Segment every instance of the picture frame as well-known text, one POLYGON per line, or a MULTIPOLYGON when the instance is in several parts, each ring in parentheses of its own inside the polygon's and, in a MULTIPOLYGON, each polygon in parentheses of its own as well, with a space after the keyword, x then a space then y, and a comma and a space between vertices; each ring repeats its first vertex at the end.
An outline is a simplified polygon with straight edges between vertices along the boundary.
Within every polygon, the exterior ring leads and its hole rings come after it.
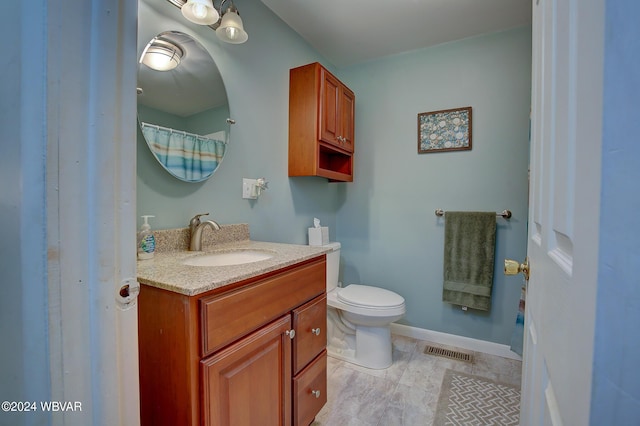
POLYGON ((418 154, 467 150, 472 150, 472 107, 465 107, 428 112, 418 113, 418 154))

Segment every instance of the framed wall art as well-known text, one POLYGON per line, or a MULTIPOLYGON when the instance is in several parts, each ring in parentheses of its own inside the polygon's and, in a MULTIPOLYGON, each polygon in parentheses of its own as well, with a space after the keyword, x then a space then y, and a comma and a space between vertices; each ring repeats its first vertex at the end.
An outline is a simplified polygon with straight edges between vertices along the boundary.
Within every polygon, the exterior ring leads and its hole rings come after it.
POLYGON ((418 115, 418 154, 463 150, 472 150, 472 107, 464 107, 460 108, 420 113, 418 115))

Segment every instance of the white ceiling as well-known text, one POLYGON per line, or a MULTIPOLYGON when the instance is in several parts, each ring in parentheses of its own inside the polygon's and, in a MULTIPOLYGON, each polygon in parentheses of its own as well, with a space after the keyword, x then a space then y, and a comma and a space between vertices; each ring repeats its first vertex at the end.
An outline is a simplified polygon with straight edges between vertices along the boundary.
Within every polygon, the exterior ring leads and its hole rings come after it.
POLYGON ((522 26, 531 23, 531 0, 398 0, 392 1, 366 0, 261 0, 264 4, 331 62, 338 67, 346 66, 390 55, 474 36, 522 26))

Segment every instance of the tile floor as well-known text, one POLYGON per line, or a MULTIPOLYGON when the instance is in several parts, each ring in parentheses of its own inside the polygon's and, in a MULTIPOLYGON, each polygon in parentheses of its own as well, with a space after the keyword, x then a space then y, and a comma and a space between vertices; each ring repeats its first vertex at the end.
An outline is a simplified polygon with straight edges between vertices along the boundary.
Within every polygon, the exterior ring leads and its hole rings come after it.
MULTIPOLYGON (((519 386, 521 378, 521 361, 471 351, 456 349, 462 352, 473 354, 474 359, 472 363, 424 354, 425 347, 431 343, 406 337, 393 335, 393 365, 385 370, 371 370, 328 357, 328 377, 327 402, 311 426, 432 426, 444 371, 448 368, 519 386)), ((432 344, 434 346, 457 349, 440 345, 432 344)))

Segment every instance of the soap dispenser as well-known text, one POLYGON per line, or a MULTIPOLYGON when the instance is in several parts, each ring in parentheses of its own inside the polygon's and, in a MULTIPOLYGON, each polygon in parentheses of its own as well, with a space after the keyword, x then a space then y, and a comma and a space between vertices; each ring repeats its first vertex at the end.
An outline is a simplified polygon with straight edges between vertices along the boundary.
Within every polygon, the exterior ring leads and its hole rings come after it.
POLYGON ((156 216, 148 215, 144 215, 140 217, 142 217, 144 221, 138 234, 137 239, 137 255, 138 259, 149 259, 153 258, 155 250, 155 238, 151 230, 151 228, 148 222, 148 218, 152 218, 156 216))

